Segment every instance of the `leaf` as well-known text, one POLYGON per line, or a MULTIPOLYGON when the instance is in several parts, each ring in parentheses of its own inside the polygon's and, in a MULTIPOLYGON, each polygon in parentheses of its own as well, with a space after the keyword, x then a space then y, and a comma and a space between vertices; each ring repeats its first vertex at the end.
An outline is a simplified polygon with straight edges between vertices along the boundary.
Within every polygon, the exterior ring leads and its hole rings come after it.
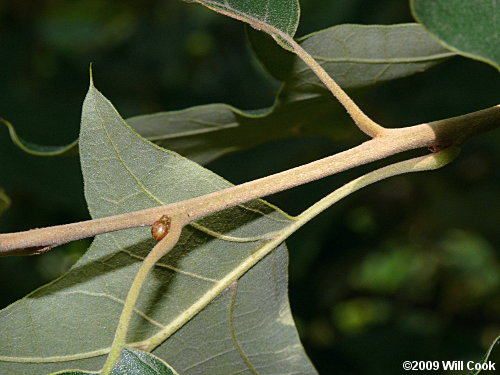
MULTIPOLYGON (((420 24, 400 24, 387 26, 373 25, 340 25, 325 29, 306 36, 298 40, 301 46, 314 57, 339 85, 346 89, 353 89, 370 86, 422 72, 454 55, 454 54, 440 45, 420 24)), ((295 54, 283 50, 270 41, 265 34, 248 29, 248 35, 252 48, 267 71, 275 78, 285 82, 281 95, 291 97, 295 100, 318 95, 330 95, 326 88, 309 68, 295 54)))
POLYGON ((91 372, 76 370, 62 370, 64 371, 60 371, 50 374, 51 375, 99 375, 99 372, 91 372))
POLYGON ((208 306, 154 351, 155 354, 163 358, 170 358, 170 363, 182 374, 200 375, 205 374, 234 374, 238 373, 265 374, 316 374, 315 370, 306 358, 298 342, 296 330, 287 300, 287 251, 285 246, 281 245, 253 268, 233 286, 228 289, 213 303, 208 306), (190 353, 187 357, 179 353, 190 353), (247 365, 241 366, 242 360, 247 365))
POLYGON ((226 154, 250 148, 274 140, 302 136, 326 136, 336 139, 343 133, 342 126, 349 122, 339 105, 330 98, 314 98, 310 100, 282 103, 278 102, 271 108, 258 111, 242 111, 226 104, 213 104, 193 107, 179 111, 163 112, 130 118, 125 121, 140 134, 158 145, 177 152, 200 164, 205 164, 226 154))
MULTIPOLYGON (((200 164, 205 164, 229 153, 250 148, 277 139, 305 136, 325 136, 335 139, 343 136, 342 126, 349 123, 343 111, 331 98, 317 98, 289 103, 276 103, 272 108, 250 111, 243 111, 226 104, 212 104, 192 107, 178 111, 171 111, 133 117, 126 120, 141 136, 161 146, 179 153, 200 164)), ((66 146, 45 146, 24 142, 22 149, 28 153, 40 156, 48 156, 77 154, 78 140, 66 146)))
MULTIPOLYGON (((214 160, 229 153, 246 149, 277 139, 305 136, 324 136, 336 139, 343 136, 343 126, 348 127, 349 121, 340 108, 331 98, 314 98, 316 99, 284 103, 277 102, 272 108, 252 111, 242 111, 227 104, 212 104, 192 107, 178 111, 171 111, 133 117, 125 120, 131 126, 142 136, 160 146, 174 151, 202 165, 214 160)), ((74 141, 71 145, 61 147, 59 152, 42 152, 48 147, 30 144, 31 149, 23 148, 26 152, 40 156, 77 154, 78 141, 74 141)))
POLYGON ((121 354, 120 360, 114 365, 111 375, 179 375, 176 371, 166 363, 159 358, 146 352, 132 349, 124 349, 121 354))
POLYGON ((229 152, 248 148, 271 139, 285 136, 290 130, 278 122, 274 122, 274 128, 268 121, 273 110, 265 110, 260 113, 244 112, 226 104, 212 104, 210 105, 198 106, 179 111, 163 112, 147 115, 133 117, 126 120, 129 125, 141 135, 161 146, 179 153, 201 164, 209 162, 229 152))
POLYGON ((500 2, 496 0, 483 0, 479 1, 461 0, 411 0, 412 13, 417 21, 421 23, 447 48, 461 55, 488 63, 500 71, 500 16, 500 2))
MULTIPOLYGON (((141 351, 133 349, 125 348, 121 354, 120 360, 115 363, 111 375, 178 375, 178 373, 161 359, 151 354, 141 351)), ((51 374, 52 375, 98 375, 98 372, 89 372, 77 370, 64 370, 64 371, 51 374)))
POLYGON ((0 122, 6 125, 9 131, 9 134, 14 144, 27 153, 34 155, 41 156, 52 156, 65 155, 76 154, 76 147, 78 143, 78 139, 66 145, 60 146, 53 146, 41 145, 30 142, 25 140, 18 136, 13 125, 9 121, 0 118, 0 122))
POLYGON ((161 359, 148 353, 132 349, 124 349, 121 354, 120 360, 114 365, 111 375, 178 375, 178 373, 161 359))
MULTIPOLYGON (((250 42, 265 67, 278 79, 286 81, 280 93, 280 98, 271 109, 245 112, 224 104, 216 104, 194 107, 180 111, 166 112, 130 118, 126 121, 143 136, 163 147, 173 150, 197 162, 204 164, 228 153, 252 147, 275 139, 308 135, 325 135, 335 138, 335 131, 339 131, 343 112, 324 86, 306 65, 292 53, 284 50, 265 34, 247 28, 250 42)), ((302 38, 300 42, 345 89, 354 89, 375 85, 390 80, 422 72, 454 55, 438 43, 420 24, 402 24, 389 26, 342 25, 323 30, 302 38)))
MULTIPOLYGON (((158 263, 141 291, 127 339, 129 346, 151 349, 184 375, 200 373, 196 363, 203 363, 204 368, 218 367, 217 375, 246 371, 253 366, 263 374, 287 373, 301 369, 303 374, 316 374, 303 350, 289 311, 286 274, 287 254, 284 245, 271 252, 285 237, 270 240, 266 233, 279 231, 293 223, 293 219, 263 201, 254 201, 212 215, 185 229, 176 247, 158 263), (188 341, 197 344, 187 348, 188 341), (179 336, 186 342, 178 343, 179 336), (186 349, 176 352, 175 347, 186 349)), ((70 368, 93 372, 101 368, 111 344, 124 300, 141 261, 154 245, 148 228, 135 228, 97 236, 88 251, 65 275, 6 308, 0 312, 0 373, 41 375, 70 368)), ((211 172, 173 152, 164 150, 140 137, 121 118, 108 100, 91 85, 83 107, 80 152, 85 185, 85 193, 91 215, 96 218, 183 200, 230 186, 228 182, 211 172)))
POLYGON ((281 44, 286 48, 287 43, 281 39, 281 32, 292 37, 295 33, 298 26, 300 11, 299 0, 254 0, 250 1, 246 0, 185 0, 185 1, 201 4, 217 12, 242 21, 247 23, 257 30, 263 30, 270 34, 281 44))

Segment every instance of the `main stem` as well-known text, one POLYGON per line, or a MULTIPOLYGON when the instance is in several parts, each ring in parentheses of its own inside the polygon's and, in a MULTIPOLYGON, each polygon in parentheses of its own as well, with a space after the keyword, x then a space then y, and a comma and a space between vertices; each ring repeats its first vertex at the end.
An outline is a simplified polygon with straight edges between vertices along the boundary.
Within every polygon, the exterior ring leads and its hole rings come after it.
POLYGON ((194 220, 223 209, 281 191, 377 160, 405 151, 435 145, 460 145, 468 139, 483 132, 492 130, 500 126, 500 104, 494 107, 457 117, 399 129, 387 129, 383 135, 341 153, 295 168, 209 194, 184 201, 134 212, 77 223, 31 230, 23 232, 0 234, 0 255, 31 255, 39 252, 35 247, 53 247, 68 242, 108 232, 151 224, 164 214, 174 215, 184 213, 194 220))

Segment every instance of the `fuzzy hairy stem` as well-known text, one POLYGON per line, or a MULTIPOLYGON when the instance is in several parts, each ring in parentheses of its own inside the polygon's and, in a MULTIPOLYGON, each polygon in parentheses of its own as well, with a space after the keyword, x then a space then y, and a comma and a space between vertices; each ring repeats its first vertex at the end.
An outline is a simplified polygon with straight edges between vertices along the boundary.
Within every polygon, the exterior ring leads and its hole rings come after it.
POLYGON ((69 224, 14 233, 0 234, 0 256, 19 255, 35 255, 45 250, 75 240, 113 231, 141 226, 149 226, 162 215, 167 214, 172 217, 181 214, 186 215, 192 221, 216 212, 254 199, 263 197, 365 164, 405 151, 424 147, 460 145, 472 137, 500 126, 500 104, 493 107, 461 116, 403 128, 385 130, 384 134, 343 152, 282 172, 202 196, 180 202, 119 215, 69 224))
POLYGON ((114 364, 119 358, 126 341, 126 337, 136 302, 138 298, 142 287, 149 273, 159 259, 168 253, 174 247, 178 240, 182 230, 183 224, 180 224, 177 218, 173 218, 172 226, 170 231, 151 251, 143 261, 134 279, 130 288, 123 308, 110 352, 102 370, 101 375, 107 375, 111 374, 114 364))
POLYGON ((360 130, 371 137, 376 137, 384 135, 385 128, 375 122, 362 111, 357 105, 335 81, 311 55, 304 49, 291 37, 281 32, 279 35, 289 43, 293 50, 302 60, 316 75, 346 110, 360 130))
POLYGON ((218 13, 247 23, 256 29, 263 31, 274 37, 281 46, 294 52, 315 74, 346 110, 360 130, 371 137, 376 137, 380 136, 384 133, 385 128, 375 122, 364 113, 356 104, 335 81, 311 55, 296 42, 292 36, 271 25, 246 15, 241 15, 234 12, 226 11, 216 7, 211 6, 206 2, 194 0, 218 13))
MULTIPOLYGON (((397 175, 431 170, 443 167, 449 163, 457 156, 459 151, 459 147, 450 147, 440 152, 395 163, 368 173, 352 181, 337 189, 310 207, 298 216, 285 228, 274 233, 265 244, 252 254, 245 262, 246 267, 239 267, 226 276, 226 280, 219 281, 218 287, 211 292, 214 296, 227 287, 232 285, 237 280, 250 268, 296 231, 320 213, 341 199, 370 184, 397 175)), ((174 332, 182 326, 182 321, 171 324, 150 338, 141 342, 130 343, 129 345, 150 352, 167 339, 174 332)), ((190 309, 188 317, 184 317, 184 322, 190 319, 203 309, 211 299, 206 300, 200 299, 198 303, 190 309)), ((128 320, 123 319, 118 329, 122 332, 127 329, 128 320)), ((115 347, 115 352, 111 357, 118 358, 118 343, 115 347)), ((140 287, 132 283, 132 287, 137 291, 140 287)), ((138 281, 143 282, 145 277, 141 277, 138 281)), ((126 306, 131 304, 127 298, 126 306)), ((122 333, 120 337, 124 339, 125 335, 122 333)))

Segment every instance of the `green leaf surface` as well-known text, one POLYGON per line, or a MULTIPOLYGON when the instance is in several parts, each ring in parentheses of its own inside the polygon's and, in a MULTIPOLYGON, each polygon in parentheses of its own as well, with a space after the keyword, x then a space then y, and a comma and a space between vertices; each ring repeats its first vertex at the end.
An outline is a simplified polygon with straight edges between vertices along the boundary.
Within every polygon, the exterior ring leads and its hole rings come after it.
MULTIPOLYGON (((134 349, 125 348, 122 351, 119 361, 116 362, 113 368, 111 375, 178 375, 177 372, 161 359, 149 353, 148 353, 134 349)), ((99 372, 91 372, 76 370, 64 370, 61 372, 57 372, 50 375, 95 375, 99 372)))
POLYGON ((111 375, 179 375, 176 371, 161 359, 149 353, 133 349, 124 349, 121 354, 120 359, 114 366, 111 375))
POLYGON ((482 0, 478 1, 464 0, 411 0, 412 11, 415 19, 424 25, 443 45, 461 55, 485 62, 500 70, 500 0, 482 0))
MULTIPOLYGON (((346 89, 353 89, 370 86, 422 72, 450 57, 455 55, 440 44, 419 24, 402 24, 386 26, 378 25, 352 25, 346 24, 325 29, 306 36, 298 40, 301 46, 314 57, 339 85, 346 89)), ((295 100, 307 98, 313 96, 330 94, 312 71, 295 54, 283 50, 262 33, 248 29, 248 36, 253 49, 266 70, 275 78, 285 82, 281 95, 291 97, 295 100)))
MULTIPOLYGON (((183 110, 164 112, 134 117, 124 120, 142 136, 160 146, 176 152, 202 165, 229 153, 253 147, 277 139, 305 136, 325 136, 335 139, 342 136, 342 126, 347 125, 349 121, 340 106, 330 98, 316 98, 310 100, 282 103, 278 101, 273 107, 255 111, 243 111, 226 104, 213 104, 191 107, 183 110)), ((69 146, 51 147, 25 142, 21 145, 12 137, 15 144, 21 147, 25 152, 39 156, 48 156, 77 154, 78 140, 74 141, 69 146)), ((11 135, 15 133, 12 127, 11 135)))
POLYGON ((99 372, 93 372, 95 371, 89 372, 90 371, 72 370, 65 370, 61 371, 55 372, 49 375, 99 375, 99 372))
MULTIPOLYGON (((184 229, 177 246, 159 262, 147 280, 135 309, 127 339, 129 345, 150 348, 183 375, 205 373, 230 374, 258 369, 259 374, 316 373, 302 349, 290 312, 287 295, 287 254, 282 237, 275 240, 268 232, 278 232, 294 223, 293 219, 263 201, 257 200, 210 216, 184 229), (204 371, 212 367, 222 370, 204 371)), ((97 372, 102 366, 110 347, 127 292, 141 261, 154 245, 149 228, 135 228, 97 236, 88 251, 65 275, 6 308, 0 312, 0 373, 16 375, 27 374, 40 375, 72 368, 97 372)), ((167 151, 143 139, 124 122, 108 100, 91 86, 83 106, 80 151, 86 198, 93 219, 183 200, 228 187, 229 183, 213 173, 173 152, 167 151)))
POLYGON ((262 29, 278 38, 280 32, 293 37, 298 26, 300 11, 299 0, 196 0, 185 0, 188 2, 199 3, 219 13, 238 19, 247 23, 258 30, 262 29))
POLYGON ((205 164, 226 154, 250 148, 277 139, 305 136, 325 136, 335 139, 342 135, 342 126, 347 125, 349 121, 340 106, 330 98, 312 98, 314 99, 282 103, 278 101, 272 108, 258 111, 242 111, 226 104, 213 104, 188 108, 180 111, 163 112, 135 117, 125 120, 140 134, 158 145, 177 152, 186 157, 201 164, 205 164))

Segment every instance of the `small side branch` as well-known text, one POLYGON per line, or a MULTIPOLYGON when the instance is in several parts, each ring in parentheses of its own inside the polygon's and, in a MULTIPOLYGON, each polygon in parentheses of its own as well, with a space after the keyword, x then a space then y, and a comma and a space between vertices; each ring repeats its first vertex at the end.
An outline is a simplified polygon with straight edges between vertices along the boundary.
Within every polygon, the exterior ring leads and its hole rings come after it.
POLYGON ((442 167, 448 164, 458 156, 460 148, 453 146, 439 152, 407 160, 389 165, 368 173, 344 185, 314 204, 303 212, 297 217, 298 221, 303 221, 302 225, 309 221, 320 213, 334 204, 343 198, 361 189, 366 186, 390 177, 407 173, 411 173, 434 170, 442 167))
POLYGON ((141 265, 131 286, 124 305, 120 318, 111 349, 101 374, 106 375, 110 375, 116 361, 119 359, 121 352, 125 345, 127 332, 140 291, 149 273, 159 259, 173 249, 181 234, 184 223, 176 217, 173 217, 171 226, 168 234, 155 246, 144 260, 141 265))
POLYGON ((280 37, 286 40, 286 42, 290 44, 294 51, 302 60, 316 75, 347 111, 360 130, 371 137, 378 137, 384 134, 385 128, 375 122, 362 111, 356 104, 335 81, 311 55, 304 49, 291 37, 283 33, 280 33, 280 37))

